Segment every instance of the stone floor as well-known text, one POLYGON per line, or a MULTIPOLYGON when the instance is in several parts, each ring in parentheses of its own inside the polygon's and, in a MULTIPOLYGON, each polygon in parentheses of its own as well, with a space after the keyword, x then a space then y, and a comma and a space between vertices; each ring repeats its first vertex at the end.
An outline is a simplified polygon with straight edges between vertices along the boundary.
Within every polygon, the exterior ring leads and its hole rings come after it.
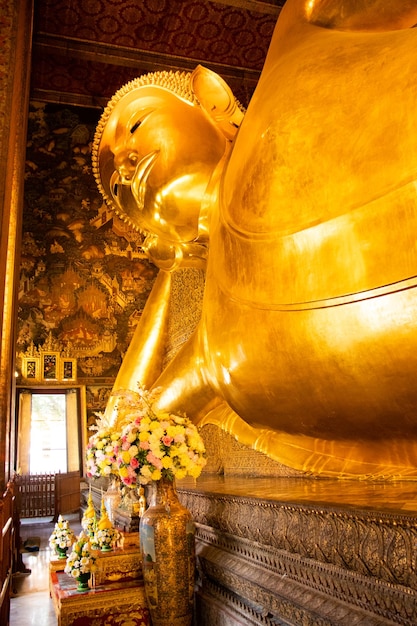
MULTIPOLYGON (((40 547, 39 552, 26 552, 22 554, 23 562, 26 568, 31 570, 30 574, 18 574, 13 576, 13 595, 11 599, 10 616, 10 626, 57 626, 57 621, 49 594, 49 563, 51 555, 51 550, 48 543, 49 537, 53 530, 54 525, 49 517, 47 518, 25 519, 21 521, 21 539, 22 544, 30 537, 40 537, 40 547)), ((65 516, 70 521, 70 525, 75 534, 79 534, 81 528, 78 514, 65 516)))

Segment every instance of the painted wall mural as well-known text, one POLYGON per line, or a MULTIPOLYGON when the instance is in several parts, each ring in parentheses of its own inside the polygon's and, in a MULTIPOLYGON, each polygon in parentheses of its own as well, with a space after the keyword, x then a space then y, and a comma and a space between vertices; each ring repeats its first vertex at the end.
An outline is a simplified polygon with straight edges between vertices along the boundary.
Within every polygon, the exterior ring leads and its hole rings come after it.
POLYGON ((100 111, 32 102, 30 107, 25 182, 25 198, 19 296, 17 351, 20 358, 26 353, 33 354, 51 343, 76 360, 78 381, 94 388, 98 385, 111 386, 134 331, 158 270, 148 262, 141 249, 141 236, 112 214, 103 203, 92 174, 90 155, 95 129, 100 111))

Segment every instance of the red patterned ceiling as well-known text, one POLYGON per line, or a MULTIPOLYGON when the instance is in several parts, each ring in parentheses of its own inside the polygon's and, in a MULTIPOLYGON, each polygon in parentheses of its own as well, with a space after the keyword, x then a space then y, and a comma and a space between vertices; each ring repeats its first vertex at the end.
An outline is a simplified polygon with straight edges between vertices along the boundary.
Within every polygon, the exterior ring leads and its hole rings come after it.
POLYGON ((204 0, 65 0, 38 0, 35 4, 35 19, 32 76, 32 98, 101 107, 121 85, 142 73, 164 69, 192 69, 199 62, 223 76, 243 104, 247 104, 258 80, 276 21, 284 0, 223 0, 208 2, 204 0))

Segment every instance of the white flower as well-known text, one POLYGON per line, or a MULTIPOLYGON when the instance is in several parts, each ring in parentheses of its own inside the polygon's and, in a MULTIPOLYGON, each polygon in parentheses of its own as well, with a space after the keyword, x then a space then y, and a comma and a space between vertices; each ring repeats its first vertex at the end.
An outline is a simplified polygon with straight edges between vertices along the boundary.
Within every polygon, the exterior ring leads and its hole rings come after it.
POLYGON ((49 543, 50 547, 55 549, 59 547, 59 548, 63 549, 67 547, 70 547, 75 540, 75 536, 69 525, 68 520, 63 520, 61 514, 49 539, 49 543))
POLYGON ((82 532, 78 539, 74 544, 71 553, 68 557, 64 571, 68 574, 76 578, 82 573, 94 571, 96 558, 91 548, 91 545, 87 537, 82 532))

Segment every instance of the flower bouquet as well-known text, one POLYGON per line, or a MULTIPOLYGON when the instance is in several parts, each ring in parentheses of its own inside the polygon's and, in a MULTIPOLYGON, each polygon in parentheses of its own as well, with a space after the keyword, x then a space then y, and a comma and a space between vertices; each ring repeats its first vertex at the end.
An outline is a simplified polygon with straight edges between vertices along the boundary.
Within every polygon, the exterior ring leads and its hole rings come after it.
POLYGON ((78 583, 77 590, 82 591, 88 589, 88 581, 91 575, 96 569, 96 556, 89 539, 84 533, 81 533, 73 545, 72 550, 68 557, 64 571, 73 578, 77 579, 78 583))
POLYGON ((86 449, 86 472, 88 477, 109 477, 113 474, 117 474, 116 455, 118 451, 119 433, 111 427, 103 414, 97 414, 99 418, 96 425, 90 428, 97 431, 89 438, 86 449))
POLYGON ((111 550, 120 540, 122 536, 120 532, 116 528, 112 527, 106 527, 108 528, 97 529, 94 539, 94 544, 98 546, 100 550, 105 551, 111 550))
POLYGON ((172 481, 189 475, 195 478, 199 476, 206 463, 204 443, 196 427, 187 417, 174 414, 158 408, 156 404, 160 394, 158 389, 148 392, 140 388, 139 392, 128 391, 116 392, 123 400, 119 409, 120 439, 116 453, 116 463, 121 481, 128 486, 135 487, 137 483, 144 485, 164 478, 172 481))
POLYGON ((54 529, 49 539, 49 546, 56 551, 60 558, 66 558, 67 551, 73 544, 76 538, 74 533, 70 527, 68 520, 64 520, 60 514, 54 528, 54 529))

